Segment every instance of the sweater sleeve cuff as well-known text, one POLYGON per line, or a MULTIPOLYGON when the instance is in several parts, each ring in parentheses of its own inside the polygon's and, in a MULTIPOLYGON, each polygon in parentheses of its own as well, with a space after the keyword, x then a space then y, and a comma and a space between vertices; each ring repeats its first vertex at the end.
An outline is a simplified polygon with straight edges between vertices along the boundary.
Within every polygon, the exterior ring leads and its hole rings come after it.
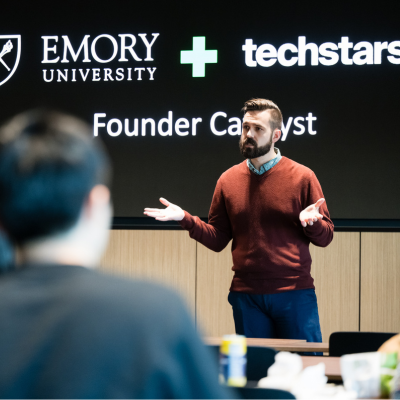
POLYGON ((311 226, 307 224, 307 226, 305 227, 303 227, 304 233, 308 236, 313 237, 317 236, 324 231, 324 221, 322 220, 323 221, 318 221, 316 222, 312 225, 311 226))
POLYGON ((191 214, 186 211, 184 211, 184 218, 180 221, 179 222, 180 225, 183 229, 188 230, 192 229, 194 225, 194 218, 191 214))

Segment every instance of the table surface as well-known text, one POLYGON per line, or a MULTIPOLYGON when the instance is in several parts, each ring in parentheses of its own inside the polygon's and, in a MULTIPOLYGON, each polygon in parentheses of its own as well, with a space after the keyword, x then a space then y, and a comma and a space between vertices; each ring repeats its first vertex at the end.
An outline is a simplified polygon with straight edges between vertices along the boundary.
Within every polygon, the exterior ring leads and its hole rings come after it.
POLYGON ((329 380, 338 381, 342 380, 341 374, 340 361, 340 357, 334 357, 312 356, 302 356, 303 365, 303 369, 310 366, 316 365, 322 362, 325 364, 325 374, 329 380))
MULTIPOLYGON (((289 339, 267 339, 251 338, 247 338, 247 345, 250 346, 271 347, 278 351, 301 352, 329 352, 329 343, 322 343, 306 342, 305 340, 289 339)), ((203 337, 205 343, 211 345, 221 345, 222 337, 203 337)))

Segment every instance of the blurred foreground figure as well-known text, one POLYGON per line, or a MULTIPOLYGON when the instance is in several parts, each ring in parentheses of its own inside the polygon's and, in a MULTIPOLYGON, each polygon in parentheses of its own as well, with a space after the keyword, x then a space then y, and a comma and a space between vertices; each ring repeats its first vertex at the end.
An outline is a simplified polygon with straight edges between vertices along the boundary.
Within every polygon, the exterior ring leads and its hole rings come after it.
POLYGON ((14 250, 5 234, 2 230, 0 224, 0 274, 8 270, 13 267, 14 259, 14 250))
POLYGON ((108 159, 98 144, 91 137, 90 128, 77 119, 57 113, 46 113, 38 111, 19 115, 0 129, 0 222, 2 230, 20 249, 22 264, 0 275, 0 398, 215 398, 228 397, 232 394, 217 384, 217 372, 196 333, 189 315, 178 296, 164 288, 144 282, 124 280, 93 271, 106 247, 112 210, 110 204, 108 159))

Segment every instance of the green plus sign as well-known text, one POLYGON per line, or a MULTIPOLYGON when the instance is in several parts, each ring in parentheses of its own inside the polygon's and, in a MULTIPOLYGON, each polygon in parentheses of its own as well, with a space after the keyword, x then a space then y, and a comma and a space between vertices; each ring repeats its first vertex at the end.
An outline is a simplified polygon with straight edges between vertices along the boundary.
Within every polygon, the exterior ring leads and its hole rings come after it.
POLYGON ((193 37, 193 50, 185 51, 181 51, 181 64, 192 64, 192 77, 205 77, 205 63, 217 63, 217 57, 218 50, 205 50, 205 37, 193 37))

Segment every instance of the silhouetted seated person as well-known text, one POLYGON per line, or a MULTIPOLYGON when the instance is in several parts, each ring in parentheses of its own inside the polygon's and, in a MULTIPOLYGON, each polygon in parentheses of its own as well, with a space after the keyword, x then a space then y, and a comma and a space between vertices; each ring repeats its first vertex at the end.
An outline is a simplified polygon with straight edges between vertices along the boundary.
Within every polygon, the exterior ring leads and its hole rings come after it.
POLYGON ((0 225, 11 241, 20 247, 21 265, 0 275, 0 398, 219 398, 232 395, 226 389, 218 385, 216 368, 197 335, 190 317, 178 296, 165 288, 145 282, 125 280, 96 272, 93 268, 97 265, 106 246, 112 210, 110 204, 108 160, 97 139, 91 138, 91 129, 78 119, 55 113, 32 112, 18 116, 0 129, 0 225))
POLYGON ((13 268, 14 258, 14 251, 8 239, 2 229, 0 223, 0 273, 5 271, 11 268, 13 268))

